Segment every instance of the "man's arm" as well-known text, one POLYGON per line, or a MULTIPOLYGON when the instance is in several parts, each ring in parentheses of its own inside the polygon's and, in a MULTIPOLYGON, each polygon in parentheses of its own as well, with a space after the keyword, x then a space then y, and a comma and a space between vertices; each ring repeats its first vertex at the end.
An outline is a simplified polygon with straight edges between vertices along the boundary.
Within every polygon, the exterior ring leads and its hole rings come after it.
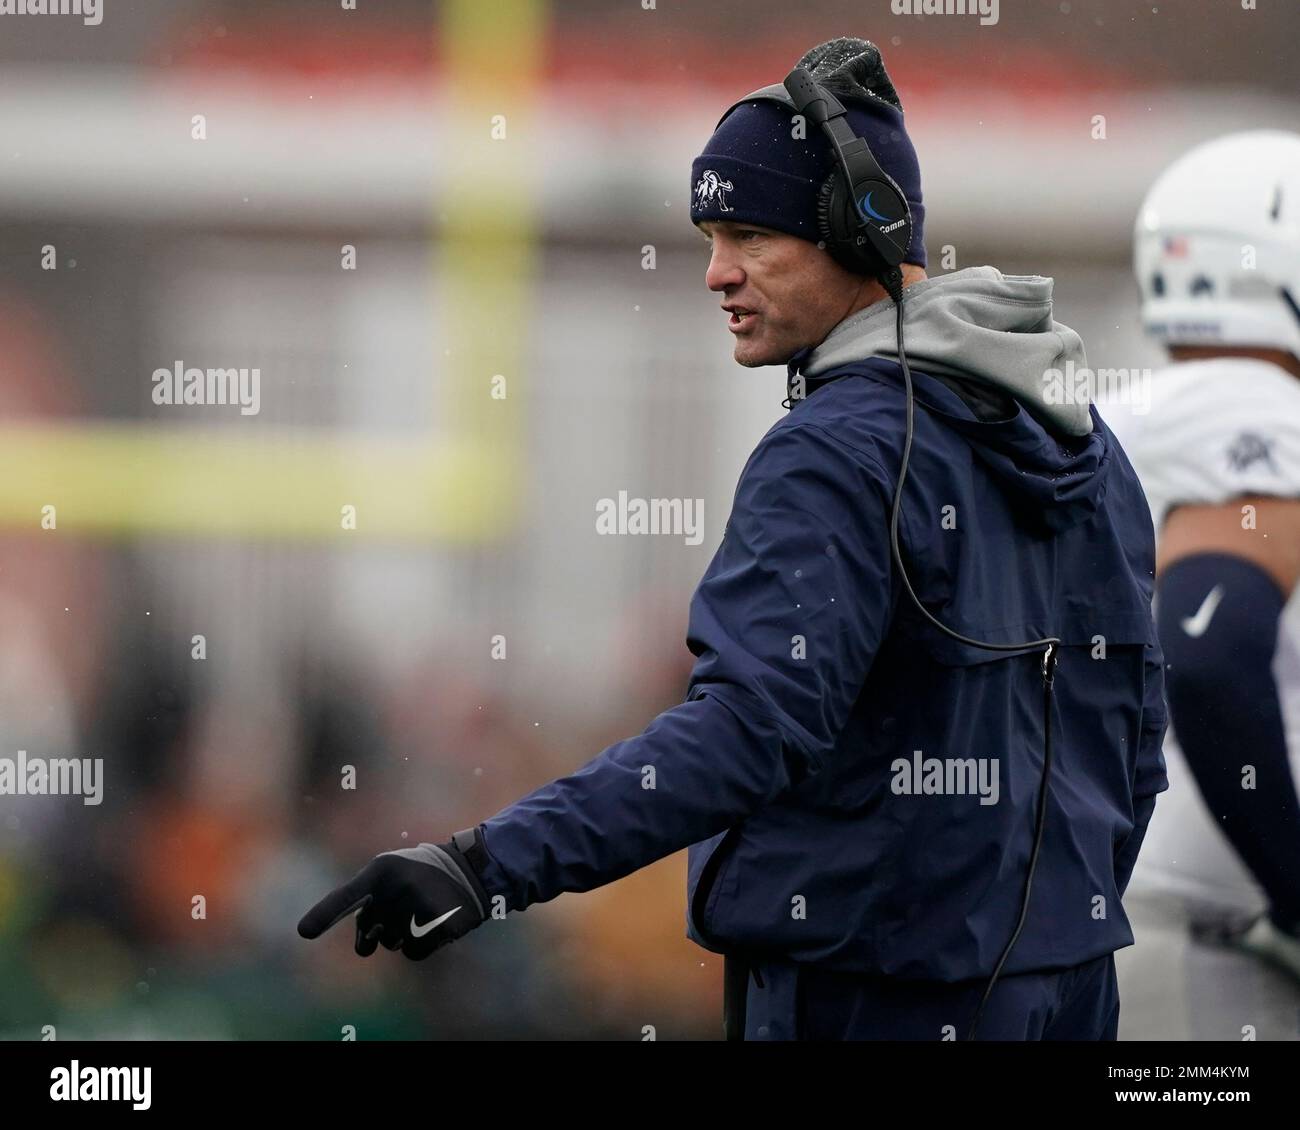
MULTIPOLYGON (((1160 580, 1177 563, 1207 555, 1225 555, 1247 561, 1269 575, 1278 587, 1282 604, 1300 582, 1300 500, 1248 495, 1225 504, 1179 506, 1170 512, 1160 533, 1157 576, 1160 580), (1248 504, 1255 509, 1256 523, 1246 528, 1242 522, 1242 509, 1248 504)), ((1155 804, 1155 795, 1168 787, 1161 747, 1167 718, 1164 691, 1164 657, 1158 646, 1153 656, 1148 656, 1147 704, 1144 711, 1142 748, 1134 791, 1134 829, 1116 855, 1115 872, 1121 895, 1127 886, 1155 804), (1159 698, 1155 694, 1153 680, 1158 680, 1159 698)), ((1260 662, 1267 672, 1277 625, 1269 624, 1251 635, 1262 643, 1267 639, 1266 655, 1260 662)), ((1285 764, 1285 749, 1277 757, 1285 764)), ((1240 656, 1230 661, 1239 668, 1240 656)), ((1175 642, 1183 644, 1188 641, 1180 636, 1175 642)), ((1181 633, 1181 626, 1170 630, 1181 633)))
POLYGON ((754 452, 741 477, 725 536, 692 601, 687 645, 697 657, 686 701, 658 716, 642 734, 615 744, 574 773, 538 789, 481 824, 488 859, 481 871, 485 889, 514 909, 611 882, 682 848, 708 838, 770 802, 824 764, 849 716, 889 620, 893 603, 892 566, 888 537, 889 481, 874 459, 842 443, 814 423, 775 428, 754 452))

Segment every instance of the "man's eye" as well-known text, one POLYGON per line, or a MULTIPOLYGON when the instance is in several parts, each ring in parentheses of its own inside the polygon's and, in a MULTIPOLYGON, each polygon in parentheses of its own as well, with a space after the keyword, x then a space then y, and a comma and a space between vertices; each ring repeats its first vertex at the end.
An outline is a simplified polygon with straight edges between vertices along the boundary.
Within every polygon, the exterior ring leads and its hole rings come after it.
POLYGON ((759 237, 762 233, 757 231, 745 229, 747 230, 742 230, 737 233, 737 238, 741 240, 745 240, 751 237, 759 237))

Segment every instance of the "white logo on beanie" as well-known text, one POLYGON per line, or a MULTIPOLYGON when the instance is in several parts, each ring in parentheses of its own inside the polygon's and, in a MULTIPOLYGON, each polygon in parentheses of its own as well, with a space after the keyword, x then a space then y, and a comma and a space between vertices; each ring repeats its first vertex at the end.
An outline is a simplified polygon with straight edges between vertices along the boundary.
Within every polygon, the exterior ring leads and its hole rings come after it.
POLYGON ((697 182, 694 191, 697 205, 703 207, 717 201, 719 210, 725 212, 734 210, 726 203, 725 192, 734 190, 734 186, 730 180, 722 180, 717 172, 710 170, 705 170, 697 182))

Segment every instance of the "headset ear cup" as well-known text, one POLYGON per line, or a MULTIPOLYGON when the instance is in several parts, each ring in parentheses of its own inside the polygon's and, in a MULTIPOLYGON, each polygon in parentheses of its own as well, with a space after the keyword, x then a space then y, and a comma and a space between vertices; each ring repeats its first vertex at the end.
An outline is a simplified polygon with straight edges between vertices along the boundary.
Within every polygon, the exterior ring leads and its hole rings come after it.
POLYGON ((857 244, 855 240, 859 227, 850 196, 844 189, 844 180, 838 170, 833 170, 822 184, 818 194, 817 213, 820 236, 829 254, 842 266, 851 272, 873 276, 882 268, 870 244, 857 244))
POLYGON ((903 191, 891 177, 885 174, 883 178, 891 192, 897 205, 897 211, 901 214, 901 218, 905 221, 900 229, 888 235, 892 242, 901 249, 901 255, 906 255, 911 246, 912 228, 912 217, 910 207, 903 191))

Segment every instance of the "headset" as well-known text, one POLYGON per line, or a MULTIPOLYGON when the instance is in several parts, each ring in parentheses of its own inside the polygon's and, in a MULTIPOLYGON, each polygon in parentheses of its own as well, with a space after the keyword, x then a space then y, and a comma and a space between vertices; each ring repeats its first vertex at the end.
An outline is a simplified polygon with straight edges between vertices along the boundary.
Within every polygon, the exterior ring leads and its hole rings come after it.
POLYGON ((911 242, 912 220, 906 197, 895 181, 880 167, 866 140, 852 130, 842 103, 804 67, 795 67, 780 86, 767 86, 743 99, 765 98, 794 105, 795 110, 826 133, 836 161, 820 190, 818 204, 819 236, 827 253, 848 270, 877 279, 895 302, 898 358, 906 390, 906 433, 898 480, 891 507, 890 532, 892 557, 906 592, 926 620, 949 637, 966 645, 992 651, 1015 652, 1044 649, 1041 665, 1043 690, 1044 752, 1042 776, 1037 797, 1034 839, 1017 923, 989 979, 966 1038, 975 1039, 985 1006, 1025 923, 1044 830, 1052 756, 1052 693, 1060 638, 1051 636, 1019 643, 999 644, 971 639, 944 625, 924 607, 912 587, 901 555, 898 532, 901 502, 914 434, 914 390, 904 346, 904 300, 901 265, 911 242))

